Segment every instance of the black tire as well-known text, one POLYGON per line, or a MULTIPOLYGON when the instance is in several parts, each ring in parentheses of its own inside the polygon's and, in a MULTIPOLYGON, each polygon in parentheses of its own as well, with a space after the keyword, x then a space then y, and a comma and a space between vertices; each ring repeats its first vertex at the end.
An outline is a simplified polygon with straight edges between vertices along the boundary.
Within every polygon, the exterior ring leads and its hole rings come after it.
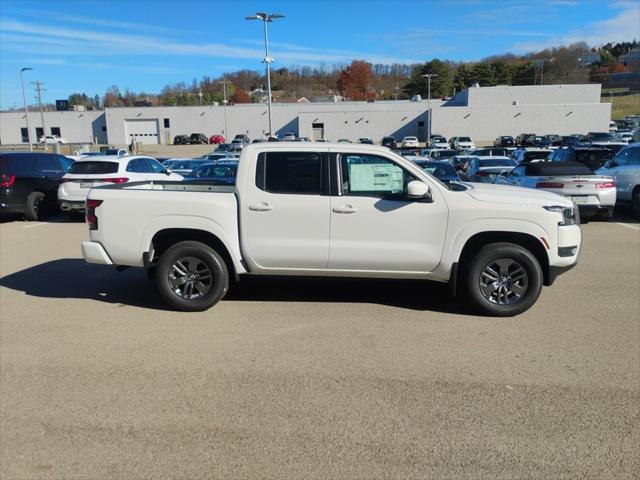
POLYGON ((25 218, 30 221, 36 221, 44 219, 44 202, 45 194, 41 192, 36 191, 29 194, 27 198, 25 210, 25 218))
POLYGON ((614 211, 614 207, 608 207, 606 212, 602 212, 598 214, 595 218, 596 220, 605 221, 609 221, 613 216, 614 211))
POLYGON ((156 285, 163 298, 172 308, 182 311, 204 311, 211 307, 221 300, 228 291, 229 283, 228 269, 224 260, 217 252, 207 245, 197 241, 183 241, 174 245, 162 254, 157 265, 156 274, 156 285))
POLYGON ((633 191, 632 198, 632 214, 634 218, 639 219, 640 219, 640 187, 635 187, 637 188, 633 191))
POLYGON ((463 280, 467 297, 473 308, 482 314, 499 317, 514 316, 522 313, 529 309, 535 303, 539 296, 543 285, 543 273, 539 263, 533 254, 528 250, 518 245, 510 243, 493 243, 483 246, 480 250, 464 267, 464 275, 463 280), (495 281, 491 281, 493 273, 495 273, 495 281))

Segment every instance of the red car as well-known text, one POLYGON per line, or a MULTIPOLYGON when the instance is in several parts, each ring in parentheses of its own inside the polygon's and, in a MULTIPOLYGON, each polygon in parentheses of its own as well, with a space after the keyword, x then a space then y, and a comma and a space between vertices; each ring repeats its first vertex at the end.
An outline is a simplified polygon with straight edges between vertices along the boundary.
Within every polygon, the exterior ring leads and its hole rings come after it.
POLYGON ((222 135, 212 135, 209 139, 209 144, 218 144, 225 143, 225 139, 224 138, 222 135))

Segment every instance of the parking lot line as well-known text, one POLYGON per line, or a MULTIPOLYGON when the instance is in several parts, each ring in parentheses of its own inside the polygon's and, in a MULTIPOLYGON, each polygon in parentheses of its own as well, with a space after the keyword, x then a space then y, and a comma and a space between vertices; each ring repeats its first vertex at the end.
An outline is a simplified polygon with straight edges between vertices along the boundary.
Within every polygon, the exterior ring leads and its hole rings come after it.
POLYGON ((640 227, 624 223, 616 222, 611 222, 613 223, 617 225, 618 225, 632 229, 636 231, 640 231, 640 227))
POLYGON ((45 222, 38 222, 40 223, 36 223, 28 225, 23 227, 24 229, 37 227, 47 225, 47 223, 45 222))

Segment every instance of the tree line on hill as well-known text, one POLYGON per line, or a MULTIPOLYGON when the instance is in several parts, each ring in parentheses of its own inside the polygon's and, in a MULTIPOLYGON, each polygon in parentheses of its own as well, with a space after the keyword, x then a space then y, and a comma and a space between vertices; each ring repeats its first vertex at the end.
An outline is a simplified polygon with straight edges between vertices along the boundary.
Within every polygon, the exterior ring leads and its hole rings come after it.
MULTIPOLYGON (((313 97, 336 95, 349 100, 380 99, 408 99, 417 94, 425 98, 429 95, 427 78, 422 75, 431 74, 431 98, 450 97, 476 83, 482 86, 513 85, 568 84, 595 82, 607 86, 611 73, 640 72, 640 65, 624 65, 619 58, 640 45, 639 41, 634 41, 608 44, 593 50, 583 42, 519 56, 511 54, 493 56, 477 62, 457 62, 435 59, 419 64, 372 64, 362 60, 355 60, 348 65, 291 66, 272 70, 272 90, 275 101, 294 101, 302 97, 309 99, 313 97)), ((247 69, 225 74, 217 78, 205 76, 190 83, 181 82, 165 86, 158 94, 123 90, 115 85, 107 89, 102 99, 97 95, 90 97, 83 93, 74 93, 69 98, 70 105, 83 105, 89 108, 156 105, 177 106, 223 104, 225 97, 230 104, 257 102, 264 100, 266 80, 264 73, 247 69)))

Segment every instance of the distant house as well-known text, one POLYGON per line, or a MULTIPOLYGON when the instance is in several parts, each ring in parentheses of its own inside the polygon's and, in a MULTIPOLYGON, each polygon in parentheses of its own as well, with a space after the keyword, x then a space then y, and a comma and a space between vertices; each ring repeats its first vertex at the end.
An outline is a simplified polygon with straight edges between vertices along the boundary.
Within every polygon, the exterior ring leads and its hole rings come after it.
POLYGON ((579 65, 585 67, 590 66, 600 61, 601 59, 601 55, 597 52, 590 52, 579 58, 579 65))
POLYGON ((632 67, 636 65, 640 64, 640 47, 636 47, 628 52, 627 54, 621 55, 619 61, 627 67, 632 67))

